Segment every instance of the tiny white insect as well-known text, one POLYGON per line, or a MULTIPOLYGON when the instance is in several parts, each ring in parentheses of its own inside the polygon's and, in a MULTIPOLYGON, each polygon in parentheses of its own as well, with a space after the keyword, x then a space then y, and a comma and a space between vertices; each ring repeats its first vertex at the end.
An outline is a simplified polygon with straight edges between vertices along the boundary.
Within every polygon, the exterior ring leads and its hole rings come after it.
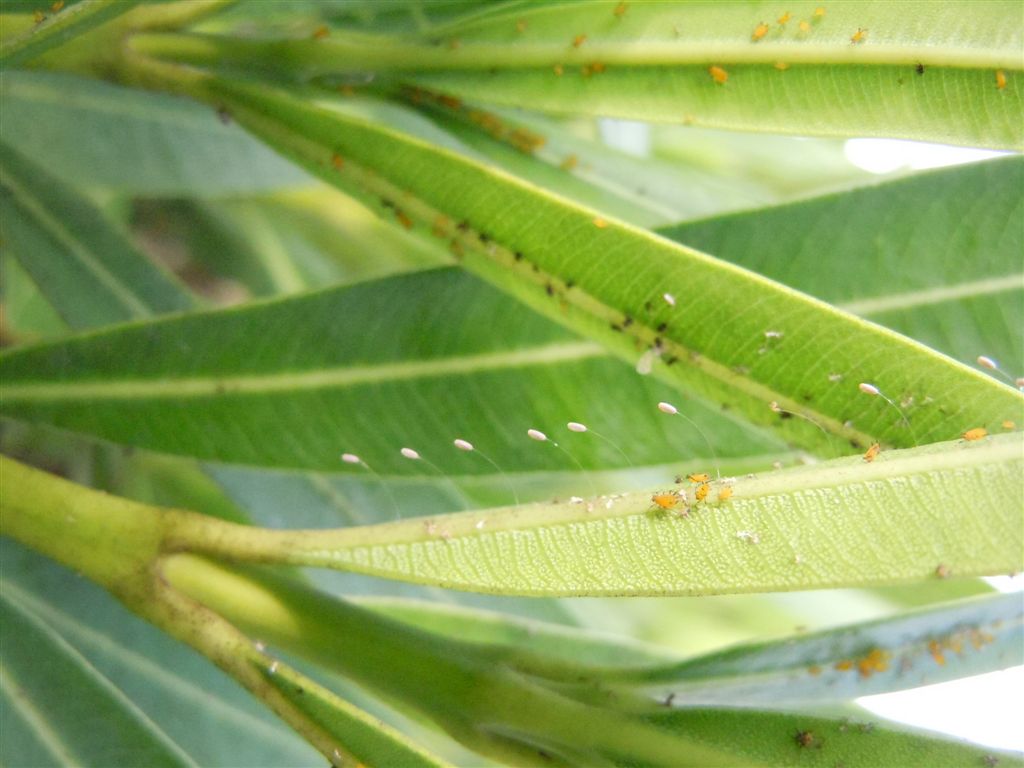
POLYGON ((474 446, 469 442, 460 438, 453 441, 454 446, 460 450, 468 452, 472 452, 474 450, 474 446))
POLYGON ((412 460, 420 460, 421 458, 420 454, 412 448, 404 447, 400 449, 401 455, 406 458, 412 460))
POLYGON ((676 300, 674 296, 670 293, 664 293, 662 298, 669 306, 676 307, 676 300))
POLYGON ((358 455, 351 453, 342 453, 341 456, 341 460, 346 463, 358 465, 363 464, 362 459, 358 455))

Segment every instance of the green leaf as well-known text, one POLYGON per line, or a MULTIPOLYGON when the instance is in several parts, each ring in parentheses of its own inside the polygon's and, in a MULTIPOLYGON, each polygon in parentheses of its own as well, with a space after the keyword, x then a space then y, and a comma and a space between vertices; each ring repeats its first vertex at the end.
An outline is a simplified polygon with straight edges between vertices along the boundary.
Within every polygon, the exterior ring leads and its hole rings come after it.
POLYGON ((661 226, 679 220, 748 208, 775 201, 776 196, 760 185, 746 180, 724 178, 701 169, 630 156, 571 133, 555 121, 515 114, 510 110, 486 111, 474 105, 463 105, 459 100, 415 90, 409 97, 447 130, 485 157, 493 165, 533 184, 593 208, 614 211, 622 219, 643 227, 661 226))
MULTIPOLYGON (((605 115, 723 128, 806 135, 891 136, 966 145, 1024 148, 1024 71, 1019 54, 1023 39, 1018 3, 905 2, 901 3, 847 1, 790 3, 787 8, 763 4, 626 3, 626 12, 617 17, 614 3, 594 2, 500 9, 430 33, 459 41, 457 50, 403 49, 402 56, 421 57, 414 80, 427 87, 484 102, 564 113, 605 115), (712 65, 723 69, 728 81, 718 84, 709 72, 712 65), (760 41, 751 38, 762 21, 770 28, 760 41), (596 61, 606 67, 602 73, 586 74, 596 61), (997 87, 997 69, 1008 79, 1004 88, 997 87), (784 12, 793 16, 784 26, 775 22, 784 12), (852 42, 857 30, 865 30, 862 41, 852 42), (814 16, 815 7, 824 7, 825 16, 814 16), (552 66, 562 65, 563 75, 554 73, 552 66)), ((330 55, 309 51, 313 68, 330 55)))
POLYGON ((0 47, 0 68, 6 69, 31 60, 79 35, 128 11, 138 4, 139 0, 81 0, 45 18, 28 31, 10 39, 5 39, 0 47))
POLYGON ((1012 0, 984 3, 833 0, 816 16, 817 1, 803 0, 782 7, 733 3, 631 2, 620 5, 603 0, 573 3, 499 4, 413 37, 393 38, 335 31, 328 39, 284 37, 260 40, 210 36, 156 35, 133 39, 134 50, 166 59, 212 67, 260 67, 300 79, 371 72, 476 101, 562 113, 601 115, 734 129, 806 135, 889 136, 991 147, 1024 148, 1024 69, 1019 54, 1023 37, 1018 4, 1012 0), (766 35, 752 39, 761 22, 767 22, 766 35), (775 21, 783 12, 792 16, 784 26, 775 21))
MULTIPOLYGON (((903 446, 950 438, 973 426, 993 427, 1018 411, 1024 401, 1020 394, 912 342, 765 279, 548 195, 525 183, 399 133, 297 100, 279 91, 189 75, 188 83, 173 82, 228 104, 241 123, 328 181, 378 196, 413 224, 451 239, 463 265, 532 307, 631 361, 648 360, 658 377, 702 398, 731 409, 756 424, 774 426, 791 441, 833 455, 842 449, 832 435, 851 441, 860 449, 876 441, 903 446), (860 382, 873 383, 893 401, 906 401, 905 409, 857 391, 860 382), (345 158, 338 170, 335 157, 345 158), (474 190, 488 188, 487 197, 474 190)), ((161 68, 149 76, 167 79, 173 75, 161 68)))
MULTIPOLYGON (((356 761, 356 765, 400 766, 404 768, 440 768, 444 763, 415 746, 399 733, 319 685, 312 685, 310 680, 287 666, 275 662, 271 668, 260 668, 265 681, 295 706, 305 713, 310 720, 336 736, 356 761)), ((336 753, 333 757, 337 760, 341 755, 336 753)))
POLYGON ((727 705, 740 701, 746 706, 777 707, 809 706, 832 700, 839 701, 980 674, 1024 663, 1024 610, 1019 595, 994 595, 812 634, 734 647, 679 663, 613 672, 614 678, 638 687, 661 700, 672 694, 682 705, 727 705))
POLYGON ((134 249, 125 236, 104 220, 104 215, 79 193, 43 171, 40 167, 0 141, 0 210, 4 223, 4 249, 9 248, 64 319, 72 326, 88 327, 189 308, 194 304, 186 291, 134 249))
MULTIPOLYGON (((450 442, 460 436, 470 440, 509 473, 546 472, 622 466, 622 456, 607 442, 567 432, 563 424, 576 418, 614 439, 638 466, 691 458, 693 470, 707 466, 708 446, 701 434, 688 425, 674 425, 653 407, 670 390, 638 375, 595 345, 577 339, 540 316, 522 311, 514 301, 458 270, 441 269, 229 309, 156 320, 0 355, 2 413, 156 450, 230 463, 354 472, 365 477, 367 470, 340 462, 342 451, 358 453, 377 473, 436 478, 440 471, 402 458, 397 449, 410 444, 452 475, 485 475, 506 485, 482 457, 457 451, 450 442), (525 432, 534 425, 572 440, 572 456, 529 440, 525 432), (257 346, 250 341, 253 328, 263 329, 257 346), (388 307, 387 323, 379 322, 380 307, 388 307), (510 318, 499 335, 492 330, 510 318)), ((755 457, 733 465, 736 472, 767 464, 782 447, 750 429, 695 407, 690 416, 711 435, 720 459, 755 457)), ((418 509, 415 496, 397 488, 397 510, 407 514, 418 509)), ((659 475, 671 477, 679 468, 664 468, 659 475)))
POLYGON ((0 756, 6 765, 71 765, 98 766, 121 765, 183 766, 195 765, 181 749, 113 685, 37 616, 12 599, 6 589, 0 600, 0 644, 2 648, 0 692, 3 702, 4 736, 0 756))
POLYGON ((981 749, 919 733, 823 715, 820 708, 814 714, 684 706, 683 698, 671 709, 620 686, 616 670, 597 669, 540 654, 521 653, 504 646, 480 646, 419 631, 372 615, 294 583, 285 583, 269 574, 225 568, 187 555, 171 558, 164 569, 169 582, 277 646, 359 681, 361 685, 422 712, 472 748, 514 764, 698 766, 795 764, 804 748, 795 740, 799 731, 813 730, 817 743, 828 742, 826 757, 860 764, 955 765, 981 757, 981 749), (345 653, 337 653, 339 637, 346 639, 345 653), (858 740, 871 734, 869 744, 858 740))
POLYGON ((1018 156, 934 171, 786 205, 685 223, 659 230, 661 234, 811 294, 908 335, 959 360, 973 362, 980 353, 997 359, 1007 371, 1024 371, 1024 276, 1019 255, 1024 251, 1024 158, 1018 156), (828 239, 829 247, 822 251, 821 240, 828 239))
POLYGON ((704 501, 696 502, 694 488, 667 513, 654 506, 649 494, 621 494, 585 502, 534 504, 485 513, 473 512, 352 529, 270 532, 239 528, 228 533, 195 533, 197 550, 216 556, 332 568, 464 590, 523 595, 685 595, 879 585, 954 575, 994 575, 1023 569, 1024 534, 1019 525, 1024 434, 1014 433, 972 442, 961 441, 883 453, 870 464, 855 456, 779 472, 711 483, 704 501), (726 500, 720 494, 726 485, 734 491, 726 500))
POLYGON ((308 184, 308 176, 267 149, 236 126, 222 123, 214 111, 178 98, 135 90, 65 73, 11 71, 0 74, 0 96, 4 105, 4 118, 0 123, 0 138, 25 155, 45 163, 47 170, 74 184, 84 184, 138 194, 208 196, 265 190, 308 184))

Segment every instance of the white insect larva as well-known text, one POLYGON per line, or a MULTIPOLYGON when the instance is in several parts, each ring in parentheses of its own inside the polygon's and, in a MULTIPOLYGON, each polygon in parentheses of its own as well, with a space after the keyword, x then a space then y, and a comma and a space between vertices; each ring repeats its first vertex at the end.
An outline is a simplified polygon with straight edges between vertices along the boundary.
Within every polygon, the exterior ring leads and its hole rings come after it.
POLYGON ((675 307, 676 305, 676 300, 672 293, 664 293, 662 297, 665 302, 670 306, 675 307))
POLYGON ((397 500, 391 488, 375 470, 359 456, 353 453, 342 453, 340 458, 345 463, 360 466, 371 474, 378 486, 384 489, 391 501, 395 514, 396 519, 401 517, 398 505, 397 500))
POLYGON ((460 507, 467 507, 467 498, 450 477, 441 470, 437 465, 425 458, 417 451, 411 448, 403 447, 400 450, 401 455, 410 460, 423 462, 442 478, 444 479, 454 492, 455 498, 459 500, 460 507))
POLYGON ((770 330, 764 332, 764 337, 769 340, 782 338, 784 334, 779 331, 770 330))
POLYGON ((679 411, 675 406, 667 402, 662 401, 657 404, 658 410, 668 415, 677 416, 687 421, 701 436, 708 448, 715 463, 716 477, 721 478, 720 469, 716 453, 713 446, 707 436, 696 423, 684 414, 679 411))
POLYGON ((579 422, 568 422, 567 427, 570 431, 577 433, 584 433, 588 432, 594 435, 601 440, 605 442, 617 451, 630 466, 634 466, 629 458, 616 443, 606 436, 600 433, 590 429, 585 425, 579 422))
POLYGON ((270 665, 268 671, 272 675, 276 674, 279 667, 279 662, 275 659, 270 665))
POLYGON ((565 454, 578 468, 587 479, 588 483, 591 487, 591 492, 592 496, 597 496, 596 488, 590 475, 578 460, 568 451, 561 446, 556 441, 552 440, 543 432, 533 428, 531 428, 527 430, 528 437, 539 442, 547 442, 565 454))
POLYGON ((473 444, 466 440, 459 438, 453 440, 453 445, 458 449, 465 452, 472 452, 478 455, 494 467, 503 478, 509 489, 513 497, 515 505, 519 506, 519 501, 517 493, 509 477, 496 462, 483 452, 476 449, 473 444))

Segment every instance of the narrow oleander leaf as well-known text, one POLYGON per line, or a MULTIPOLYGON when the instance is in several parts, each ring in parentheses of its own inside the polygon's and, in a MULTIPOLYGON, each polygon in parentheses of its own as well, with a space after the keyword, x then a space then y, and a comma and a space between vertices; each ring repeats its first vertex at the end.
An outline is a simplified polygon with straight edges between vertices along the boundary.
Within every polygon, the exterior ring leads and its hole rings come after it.
MULTIPOLYGON (((404 768, 441 768, 447 764, 414 745, 401 734, 286 665, 275 662, 269 667, 261 667, 260 671, 268 685, 274 688, 312 722, 334 735, 355 761, 354 765, 392 766, 404 768)), ((339 762, 342 754, 338 753, 332 757, 339 762)))
MULTIPOLYGON (((687 411, 703 431, 671 422, 655 408, 672 390, 637 374, 595 344, 580 339, 467 274, 451 268, 411 274, 239 307, 149 321, 8 352, 0 357, 2 410, 5 415, 79 431, 130 445, 227 463, 349 472, 371 481, 375 477, 363 466, 343 463, 342 452, 356 453, 375 472, 441 481, 457 505, 460 494, 443 475, 495 475, 495 468, 479 456, 455 449, 455 438, 467 439, 509 473, 569 471, 586 493, 593 478, 579 475, 580 468, 622 468, 623 456, 608 442, 569 432, 565 424, 576 419, 613 439, 637 466, 687 462, 678 469, 703 469, 710 461, 705 435, 713 435, 717 457, 737 472, 768 464, 784 447, 750 428, 693 405, 687 411), (529 428, 539 426, 564 443, 572 455, 528 439, 529 428), (401 457, 399 448, 411 445, 439 469, 401 457)), ((395 502, 384 496, 383 518, 422 513, 415 495, 396 487, 395 502)), ((504 499, 512 501, 507 479, 498 478, 504 499)), ((514 490, 533 481, 509 477, 514 490)))
POLYGON ((135 250, 125 235, 118 231, 81 193, 47 173, 37 164, 0 141, 0 213, 3 219, 4 249, 14 256, 65 321, 78 328, 108 324, 191 308, 195 302, 185 288, 135 250))
POLYGON ((45 164, 46 170, 69 183, 140 195, 163 196, 183 195, 205 197, 257 192, 309 185, 309 176, 274 154, 235 125, 226 122, 215 111, 175 97, 128 88, 69 73, 38 71, 7 71, 0 74, 0 93, 4 106, 4 117, 0 124, 0 138, 22 154, 45 164))
POLYGON ((37 616, 13 599, 6 591, 0 599, 0 671, 0 696, 3 702, 3 737, 0 754, 4 763, 12 765, 69 765, 98 766, 121 765, 190 766, 195 764, 161 729, 159 725, 147 717, 119 690, 37 616))
MULTIPOLYGON (((410 50, 408 56, 422 55, 414 81, 437 90, 489 103, 574 114, 593 114, 763 132, 843 136, 892 136, 975 146, 1024 147, 1024 65, 1019 54, 1024 37, 1017 3, 909 2, 895 3, 837 0, 826 5, 810 0, 781 7, 765 4, 626 3, 624 13, 614 14, 615 3, 593 2, 499 9, 429 32, 431 37, 459 41, 456 49, 410 50)), ((310 51, 310 62, 327 59, 310 51)))
POLYGON ((738 702, 751 707, 790 707, 830 701, 838 701, 936 683, 1020 665, 1024 659, 1024 605, 1018 595, 998 595, 967 600, 874 621, 781 640, 738 646, 678 663, 621 671, 615 677, 664 701, 670 695, 682 705, 733 705, 738 702))
POLYGON ((752 131, 840 136, 890 136, 986 147, 1017 148, 1024 146, 1024 65, 1019 54, 1024 36, 1015 0, 982 3, 834 0, 825 7, 813 0, 790 3, 788 10, 765 3, 614 2, 591 0, 577 3, 496 4, 446 24, 399 38, 340 30, 321 39, 289 34, 263 39, 212 36, 158 35, 134 39, 135 50, 171 60, 213 67, 243 67, 260 60, 269 70, 299 79, 367 73, 485 103, 561 113, 600 115, 752 131))
POLYGON ((924 173, 790 204, 685 223, 659 230, 663 235, 752 270, 906 334, 973 367, 979 354, 996 359, 1011 378, 1024 371, 1024 276, 1020 256, 1024 248, 1024 159, 1016 156, 924 173), (819 245, 825 237, 830 244, 826 250, 819 245))
MULTIPOLYGON (((838 707, 783 711, 747 707, 742 699, 711 706, 685 701, 685 695, 653 701, 632 691, 615 668, 597 668, 552 654, 527 652, 501 645, 480 645, 447 635, 441 636, 367 614, 344 601, 333 599, 294 582, 286 583, 265 572, 228 568, 190 556, 176 556, 165 563, 166 577, 180 589, 263 637, 272 645, 359 681, 362 686, 395 699, 434 720, 466 745, 514 764, 533 763, 538 754, 559 764, 683 766, 792 764, 809 748, 807 760, 827 747, 824 758, 860 765, 957 765, 984 757, 981 748, 888 724, 854 720, 860 710, 838 707), (337 653, 339 638, 345 638, 345 653, 337 653), (362 628, 361 637, 351 637, 354 624, 362 628)), ((899 688, 910 680, 894 681, 899 688)))
POLYGON ((42 12, 42 18, 30 29, 3 41, 0 45, 0 68, 5 69, 23 64, 112 19, 132 9, 141 0, 81 0, 53 13, 42 12))
POLYGON ((955 576, 992 575, 1021 570, 1024 541, 1019 519, 1023 493, 1019 481, 1024 462, 1021 433, 881 453, 870 463, 851 457, 793 469, 694 486, 664 510, 648 494, 625 494, 588 501, 527 505, 488 512, 469 512, 338 531, 288 531, 268 535, 237 528, 238 549, 228 540, 199 545, 212 554, 278 561, 337 569, 464 590, 521 595, 688 595, 878 585, 955 576))
POLYGON ((493 169, 345 113, 312 106, 285 93, 231 81, 200 79, 187 86, 229 106, 239 121, 285 153, 331 182, 380 197, 408 228, 419 226, 449 241, 464 266, 533 307, 680 388, 737 412, 753 423, 774 426, 791 441, 833 456, 845 450, 838 438, 862 449, 876 441, 905 446, 950 438, 978 425, 991 429, 1016 414, 1024 400, 1019 393, 911 341, 756 275, 579 207, 493 169), (870 383, 893 402, 865 394, 858 384, 870 383), (474 193, 487 187, 487 197, 474 193))

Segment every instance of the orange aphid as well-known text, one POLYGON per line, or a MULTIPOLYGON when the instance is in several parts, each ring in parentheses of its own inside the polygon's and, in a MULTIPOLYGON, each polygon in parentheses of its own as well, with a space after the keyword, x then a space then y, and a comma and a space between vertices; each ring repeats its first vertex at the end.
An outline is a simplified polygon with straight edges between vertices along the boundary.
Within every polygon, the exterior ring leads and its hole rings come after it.
POLYGON ((952 573, 951 569, 947 565, 943 564, 939 564, 935 570, 935 574, 938 578, 943 579, 949 578, 952 573))
POLYGON ((328 37, 330 33, 329 27, 325 25, 321 25, 314 30, 312 34, 312 39, 322 39, 328 37))
POLYGON ((557 64, 553 66, 554 73, 558 76, 562 75, 564 71, 562 64, 557 64))
POLYGON ((1011 420, 1004 420, 1001 425, 1004 430, 1011 430, 1015 429, 1015 422, 1011 420))
POLYGON ((334 153, 331 158, 331 163, 334 168, 339 171, 343 169, 344 165, 344 159, 340 154, 334 153))
POLYGON ((1005 72, 1002 70, 997 70, 995 74, 996 85, 997 89, 1001 90, 1006 88, 1007 83, 1007 78, 1005 72))
POLYGON ((396 216, 401 225, 407 230, 413 228, 413 221, 401 210, 396 210, 396 216))
POLYGON ((880 649, 873 649, 864 657, 858 661, 858 671, 861 677, 868 677, 877 672, 883 672, 888 670, 890 654, 880 649))
POLYGON ((718 495, 718 502, 724 502, 731 498, 733 494, 733 489, 729 485, 724 487, 720 488, 718 495))
POLYGON ((841 660, 834 665, 836 670, 843 671, 847 671, 853 668, 854 662, 851 660, 841 660))
POLYGON ((626 2, 620 2, 613 11, 614 16, 621 18, 627 11, 628 7, 626 2))
POLYGON ((813 13, 813 17, 820 18, 825 15, 825 7, 817 7, 813 13))
POLYGON ((863 460, 869 463, 873 461, 877 456, 880 452, 881 448, 879 443, 873 443, 867 450, 863 456, 863 460))
POLYGON ((792 18, 792 14, 787 11, 778 18, 777 21, 780 26, 784 26, 792 18))
POLYGON ((945 658, 942 646, 937 640, 931 640, 928 645, 928 650, 935 662, 939 665, 945 665, 945 658))
POLYGON ((755 28, 751 37, 752 41, 756 42, 765 37, 770 30, 769 26, 763 22, 760 22, 755 28))
POLYGON ((858 44, 863 42, 866 38, 868 30, 863 28, 859 28, 850 38, 851 44, 858 44))
POLYGON ((40 10, 35 10, 33 13, 33 19, 35 24, 40 24, 47 18, 44 12, 40 10))
POLYGON ((57 0, 51 4, 51 12, 55 13, 59 12, 63 8, 65 4, 65 0, 57 0))
POLYGON ((789 69, 790 65, 787 63, 779 61, 773 64, 774 68, 780 71, 784 71, 789 69))
POLYGON ((806 33, 810 31, 811 27, 810 23, 805 20, 801 20, 798 25, 800 33, 806 33))
POLYGON ((688 480, 693 483, 707 483, 710 479, 710 475, 707 473, 695 473, 687 475, 688 480))
POLYGON ((817 665, 811 665, 808 669, 808 673, 813 676, 819 676, 822 671, 821 667, 817 665))
POLYGON ((982 427, 977 427, 965 431, 962 435, 963 440, 974 441, 979 440, 987 436, 988 434, 987 430, 982 427))
POLYGON ((571 171, 577 167, 578 163, 578 157, 574 154, 570 154, 562 161, 560 165, 561 169, 568 171, 571 171))
POLYGON ((662 510, 669 510, 678 505, 680 499, 678 495, 672 492, 667 492, 663 493, 657 493, 651 496, 652 503, 662 510))
POLYGON ((726 83, 728 79, 728 74, 726 70, 716 65, 713 65, 707 70, 712 78, 717 84, 722 85, 726 83))
POLYGON ((703 483, 697 487, 695 491, 695 498, 697 502, 701 502, 705 500, 710 492, 711 488, 710 484, 706 483, 703 483))
POLYGON ((574 48, 578 48, 587 40, 587 36, 584 34, 580 34, 574 37, 572 44, 574 48))
POLYGON ((602 229, 606 228, 609 226, 608 222, 604 219, 600 217, 593 218, 593 223, 597 228, 602 229))

